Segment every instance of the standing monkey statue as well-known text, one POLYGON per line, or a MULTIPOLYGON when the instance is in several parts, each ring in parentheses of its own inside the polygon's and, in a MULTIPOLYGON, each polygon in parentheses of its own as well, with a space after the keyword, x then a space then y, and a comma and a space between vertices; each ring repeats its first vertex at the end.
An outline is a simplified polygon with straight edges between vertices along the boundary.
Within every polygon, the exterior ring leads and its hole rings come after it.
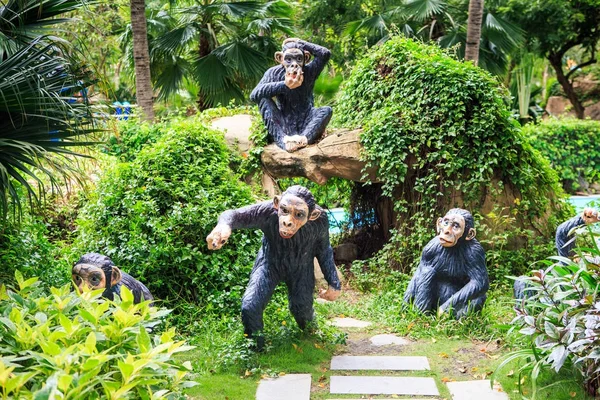
MULTIPOLYGON (((223 212, 219 217, 217 225, 207 237, 208 249, 218 250, 225 244, 234 229, 260 229, 263 233, 262 246, 258 252, 248 285, 242 299, 242 318, 245 334, 249 337, 253 337, 263 329, 263 314, 276 286, 283 281, 288 289, 289 308, 300 328, 304 329, 314 317, 313 302, 313 292, 315 287, 314 264, 315 256, 318 261, 329 288, 321 291, 320 296, 328 300, 335 300, 340 293, 341 287, 335 267, 332 248, 329 239, 329 226, 327 218, 322 209, 316 204, 313 196, 309 190, 301 186, 291 186, 280 196, 276 196, 273 200, 223 212)), ((258 350, 264 347, 264 336, 256 337, 258 350)))
POLYGON ((282 50, 275 54, 275 60, 280 64, 266 71, 262 79, 250 95, 250 99, 258 104, 263 120, 268 131, 270 142, 274 142, 281 148, 289 152, 295 151, 317 141, 323 134, 332 116, 332 107, 314 107, 313 88, 318 77, 328 61, 331 55, 330 51, 324 47, 294 38, 290 38, 283 41, 282 50))

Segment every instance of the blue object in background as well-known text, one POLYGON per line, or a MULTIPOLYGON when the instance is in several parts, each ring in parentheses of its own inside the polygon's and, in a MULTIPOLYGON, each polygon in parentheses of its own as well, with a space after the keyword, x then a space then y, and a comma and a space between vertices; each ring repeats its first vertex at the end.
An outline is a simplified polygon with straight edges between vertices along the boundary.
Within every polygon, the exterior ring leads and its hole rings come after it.
MULTIPOLYGON (((325 210, 327 214, 330 228, 329 230, 330 234, 338 234, 341 232, 339 227, 348 222, 349 216, 347 212, 342 208, 335 208, 333 209, 325 210)), ((589 196, 571 196, 568 200, 576 209, 576 213, 581 213, 585 207, 592 207, 594 202, 600 205, 600 195, 591 195, 589 196)))
POLYGON ((131 116, 131 104, 127 101, 122 102, 116 101, 112 104, 115 110, 115 114, 114 114, 118 120, 128 120, 129 116, 130 114, 131 116))

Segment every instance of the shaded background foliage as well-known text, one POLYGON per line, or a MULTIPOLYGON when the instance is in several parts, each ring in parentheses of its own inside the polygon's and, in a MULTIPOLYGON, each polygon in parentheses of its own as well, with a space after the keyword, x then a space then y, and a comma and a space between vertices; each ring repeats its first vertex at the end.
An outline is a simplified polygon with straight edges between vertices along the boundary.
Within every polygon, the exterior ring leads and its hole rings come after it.
POLYGON ((145 131, 161 134, 155 143, 142 149, 131 162, 117 164, 105 173, 83 209, 78 220, 79 230, 74 246, 80 252, 96 251, 111 257, 116 264, 145 283, 156 297, 173 306, 183 302, 192 302, 204 308, 218 308, 226 312, 236 310, 261 238, 256 232, 246 231, 236 232, 223 250, 218 252, 208 252, 205 239, 216 223, 218 215, 225 210, 250 204, 254 201, 251 191, 230 168, 231 155, 221 134, 207 128, 196 118, 148 126, 132 123, 123 133, 127 135, 137 135, 145 131))

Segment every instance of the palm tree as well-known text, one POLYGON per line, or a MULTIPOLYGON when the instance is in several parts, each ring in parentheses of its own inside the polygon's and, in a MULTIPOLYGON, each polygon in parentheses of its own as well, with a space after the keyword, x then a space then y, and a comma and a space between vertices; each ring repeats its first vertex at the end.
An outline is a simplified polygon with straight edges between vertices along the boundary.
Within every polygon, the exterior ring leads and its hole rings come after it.
MULTIPOLYGON (((380 40, 386 40, 395 25, 403 35, 424 40, 436 41, 443 48, 455 48, 458 57, 465 59, 467 36, 467 2, 452 2, 445 0, 386 0, 381 3, 381 9, 372 15, 361 20, 348 24, 346 34, 353 35, 360 31, 365 31, 373 38, 380 40)), ((503 74, 506 70, 507 62, 507 55, 517 48, 523 39, 521 30, 517 27, 499 16, 496 12, 499 2, 491 2, 491 7, 483 11, 483 21, 481 29, 481 39, 478 53, 479 65, 483 68, 497 75, 503 74)), ((371 40, 372 44, 377 41, 371 40)))
POLYGON ((470 0, 469 5, 467 25, 467 33, 465 51, 465 60, 472 60, 477 66, 479 57, 479 48, 481 37, 481 29, 484 10, 484 0, 470 0))
MULTIPOLYGON (((160 99, 165 99, 184 87, 186 80, 193 82, 198 88, 197 101, 200 110, 219 104, 226 105, 233 100, 243 101, 246 93, 255 85, 270 64, 274 53, 280 47, 273 37, 275 33, 291 34, 291 8, 285 1, 277 0, 268 2, 246 1, 227 2, 220 0, 200 0, 196 4, 172 10, 170 14, 162 10, 156 12, 151 9, 149 19, 149 40, 151 69, 154 79, 154 84, 160 99)), ((131 53, 130 36, 130 29, 123 38, 127 53, 131 53)))
POLYGON ((67 21, 57 17, 83 6, 84 1, 44 0, 8 0, 0 9, 0 213, 5 216, 11 203, 21 209, 20 188, 24 188, 30 200, 37 201, 43 194, 44 183, 41 176, 45 174, 51 185, 58 185, 58 176, 71 175, 74 171, 71 155, 78 155, 70 148, 88 144, 77 139, 94 131, 92 113, 85 97, 81 98, 74 97, 92 83, 89 72, 82 63, 69 54, 68 43, 52 35, 55 25, 67 21))
POLYGON ((153 95, 150 66, 150 59, 147 32, 147 25, 145 9, 145 0, 130 0, 131 29, 133 42, 133 58, 135 67, 136 96, 138 105, 141 107, 145 119, 150 121, 154 120, 153 95))

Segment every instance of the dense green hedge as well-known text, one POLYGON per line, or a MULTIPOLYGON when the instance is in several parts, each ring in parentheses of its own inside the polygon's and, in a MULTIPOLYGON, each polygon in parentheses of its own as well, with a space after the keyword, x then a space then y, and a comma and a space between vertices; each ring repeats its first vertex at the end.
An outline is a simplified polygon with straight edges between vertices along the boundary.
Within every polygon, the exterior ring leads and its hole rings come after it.
MULTIPOLYGON (((255 201, 248 186, 239 180, 229 167, 231 156, 221 133, 206 128, 200 117, 155 124, 151 129, 161 133, 152 145, 143 147, 131 162, 121 163, 107 170, 81 213, 79 220, 79 233, 75 246, 81 253, 91 251, 100 252, 112 258, 116 264, 144 282, 157 298, 171 302, 189 302, 209 308, 239 309, 239 301, 259 245, 259 235, 251 231, 240 231, 233 234, 229 243, 220 251, 212 252, 207 249, 205 238, 216 224, 218 216, 224 210, 251 204, 255 201)), ((129 134, 140 136, 133 132, 134 127, 128 126, 129 134)), ((150 130, 142 124, 138 130, 150 130)))
POLYGON ((565 119, 548 119, 537 125, 531 124, 527 125, 523 128, 524 134, 531 139, 532 145, 551 161, 551 165, 557 172, 565 190, 572 193, 578 190, 585 190, 587 185, 594 184, 600 184, 600 122, 596 121, 567 118, 565 119))
POLYGON ((532 147, 513 118, 508 103, 508 94, 489 73, 468 62, 457 61, 437 46, 424 44, 400 37, 396 37, 374 48, 355 68, 343 87, 335 112, 335 124, 347 128, 364 127, 361 141, 367 166, 377 166, 379 177, 383 183, 383 194, 394 198, 397 223, 393 247, 399 262, 405 266, 418 260, 420 249, 434 235, 433 222, 455 204, 452 194, 458 192, 465 202, 464 207, 475 211, 479 210, 487 194, 499 195, 507 182, 517 191, 517 199, 508 211, 520 221, 531 221, 544 216, 539 228, 550 238, 557 220, 546 223, 548 211, 560 209, 556 194, 562 192, 555 173, 544 158, 532 147))

